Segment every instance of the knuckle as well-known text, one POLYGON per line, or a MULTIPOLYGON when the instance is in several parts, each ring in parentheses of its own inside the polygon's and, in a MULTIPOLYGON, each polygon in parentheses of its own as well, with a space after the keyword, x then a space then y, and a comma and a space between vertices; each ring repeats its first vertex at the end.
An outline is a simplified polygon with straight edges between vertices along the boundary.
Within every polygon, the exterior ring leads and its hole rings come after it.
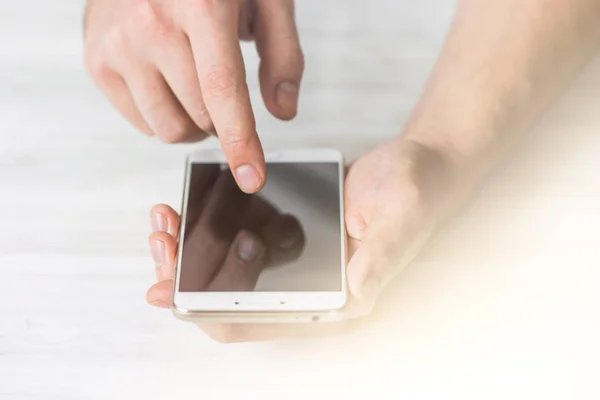
POLYGON ((214 0, 183 0, 184 2, 193 7, 197 7, 201 10, 207 12, 211 12, 214 6, 214 0))
POLYGON ((235 95, 237 88, 236 76, 235 72, 231 67, 224 65, 212 65, 207 73, 203 82, 204 84, 202 88, 203 94, 206 97, 211 98, 229 98, 235 95))
POLYGON ((125 27, 120 25, 115 25, 108 29, 104 38, 104 42, 103 46, 107 57, 112 60, 118 60, 122 57, 126 57, 131 47, 130 44, 131 43, 125 30, 125 27))
POLYGON ((93 49, 86 49, 84 58, 85 66, 90 75, 98 82, 101 83, 105 82, 110 74, 110 69, 107 63, 104 58, 100 53, 93 49))
POLYGON ((241 129, 235 129, 230 132, 223 134, 218 134, 223 148, 230 152, 234 154, 240 154, 245 152, 250 146, 251 140, 249 136, 243 134, 241 129))
POLYGON ((84 49, 84 62, 86 68, 93 78, 99 81, 105 81, 111 74, 112 69, 111 64, 115 64, 113 61, 121 58, 126 53, 127 41, 124 33, 122 27, 118 26, 112 26, 106 30, 105 34, 100 37, 97 36, 86 38, 84 49))
POLYGON ((300 47, 296 45, 289 50, 285 57, 286 66, 295 70, 302 71, 304 70, 305 62, 304 55, 300 47))
POLYGON ((190 133, 190 129, 186 125, 176 118, 168 118, 158 123, 155 129, 155 133, 160 139, 162 142, 170 144, 183 142, 190 133))
POLYGON ((157 8, 157 3, 149 0, 145 0, 139 2, 134 11, 133 16, 130 20, 129 30, 131 31, 132 36, 138 37, 146 41, 150 40, 153 43, 157 44, 164 43, 171 34, 172 32, 172 26, 168 23, 166 18, 162 14, 161 9, 157 8))
POLYGON ((118 64, 118 60, 129 55, 130 41, 125 28, 122 24, 116 24, 106 28, 106 29, 101 35, 95 34, 85 38, 84 53, 86 68, 92 73, 105 71, 109 64, 118 64))
POLYGON ((268 51, 264 55, 270 62, 288 70, 301 73, 304 70, 305 60, 303 51, 297 37, 291 35, 287 35, 273 40, 271 49, 265 49, 268 51))

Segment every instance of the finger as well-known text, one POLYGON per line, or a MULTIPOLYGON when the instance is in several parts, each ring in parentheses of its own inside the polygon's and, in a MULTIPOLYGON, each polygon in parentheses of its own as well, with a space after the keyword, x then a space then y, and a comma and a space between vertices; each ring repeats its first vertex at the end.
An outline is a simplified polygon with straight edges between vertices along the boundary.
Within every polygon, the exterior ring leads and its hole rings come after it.
POLYGON ((238 234, 232 244, 223 265, 207 288, 208 291, 252 291, 254 288, 261 272, 265 266, 267 253, 266 246, 258 236, 247 231, 242 230, 238 234))
POLYGON ((102 68, 92 73, 94 79, 102 91, 110 101, 128 121, 140 131, 149 136, 155 135, 152 130, 146 122, 139 110, 136 104, 129 88, 123 78, 117 73, 107 68, 102 68))
POLYGON ((240 10, 239 22, 238 27, 238 35, 240 40, 245 41, 249 41, 253 40, 253 23, 255 16, 255 12, 256 4, 255 0, 245 0, 240 10))
POLYGON ((249 205, 250 196, 239 191, 229 169, 221 173, 214 186, 207 203, 197 223, 184 239, 181 273, 181 279, 182 291, 199 291, 204 289, 213 278, 225 259, 231 244, 240 229, 243 218, 249 205))
POLYGON ((255 122, 246 81, 245 70, 237 33, 240 1, 201 1, 190 12, 186 22, 187 32, 190 39, 204 100, 230 166, 241 189, 248 193, 255 193, 265 184, 266 169, 262 147, 256 131, 255 122))
POLYGON ((214 129, 203 99, 193 57, 189 39, 183 32, 177 32, 166 38, 167 42, 162 46, 151 51, 150 56, 164 77, 169 86, 185 111, 189 116, 196 126, 206 133, 212 133, 214 129))
POLYGON ((301 255, 305 244, 305 236, 299 221, 294 217, 290 215, 277 215, 268 222, 262 229, 262 234, 268 249, 269 266, 278 265, 295 260, 301 255))
POLYGON ((369 225, 359 247, 351 258, 347 268, 347 278, 350 291, 358 300, 374 301, 376 297, 393 278, 414 259, 431 234, 431 229, 422 222, 419 210, 413 208, 405 211, 398 217, 375 218, 369 225))
POLYGON ((179 214, 169 206, 164 204, 159 204, 152 207, 150 214, 152 232, 165 232, 172 236, 175 239, 177 239, 179 232, 180 221, 181 221, 179 214))
POLYGON ((157 281, 159 282, 164 280, 173 279, 175 271, 177 248, 177 243, 174 237, 165 232, 155 232, 150 235, 149 240, 151 251, 155 264, 157 281))
POLYGON ((163 141, 167 143, 190 142, 204 139, 207 135, 198 128, 185 111, 167 84, 159 71, 148 65, 129 65, 124 68, 123 76, 131 90, 133 98, 145 121, 155 134, 163 141))
POLYGON ((146 299, 148 303, 154 306, 162 308, 167 308, 171 307, 172 303, 173 296, 174 290, 174 284, 172 279, 170 280, 165 280, 157 283, 150 287, 146 295, 146 299))
POLYGON ((293 118, 297 112, 299 90, 304 67, 304 61, 295 21, 293 0, 257 0, 257 13, 255 31, 257 48, 261 59, 259 74, 263 99, 268 110, 275 116, 281 119, 288 120, 293 118))
POLYGON ((387 264, 384 269, 380 264, 387 261, 384 256, 384 247, 376 236, 375 231, 377 221, 372 221, 369 227, 370 229, 364 233, 360 240, 360 245, 351 257, 347 267, 347 276, 348 286, 351 293, 355 298, 362 301, 373 300, 382 288, 383 284, 384 270, 388 268, 387 264))

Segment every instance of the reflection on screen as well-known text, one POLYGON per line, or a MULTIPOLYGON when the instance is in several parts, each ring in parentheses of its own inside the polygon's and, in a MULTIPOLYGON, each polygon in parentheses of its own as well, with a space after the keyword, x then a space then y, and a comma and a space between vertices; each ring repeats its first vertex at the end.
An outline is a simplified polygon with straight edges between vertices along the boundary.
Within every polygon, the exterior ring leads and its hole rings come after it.
POLYGON ((191 167, 179 288, 183 292, 214 291, 341 291, 341 244, 338 163, 271 163, 267 165, 267 181, 265 187, 256 195, 248 195, 239 190, 227 165, 194 163, 191 167))

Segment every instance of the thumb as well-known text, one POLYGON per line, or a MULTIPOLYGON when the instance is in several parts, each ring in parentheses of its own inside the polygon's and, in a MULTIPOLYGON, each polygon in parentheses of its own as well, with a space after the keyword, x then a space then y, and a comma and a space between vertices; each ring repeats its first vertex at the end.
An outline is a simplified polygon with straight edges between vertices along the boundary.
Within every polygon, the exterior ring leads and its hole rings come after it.
POLYGON ((351 258, 347 268, 347 277, 349 289, 354 298, 368 306, 372 306, 379 294, 417 255, 431 235, 431 228, 422 225, 408 224, 397 225, 397 220, 389 218, 384 221, 373 221, 365 233, 365 238, 351 258), (395 224, 389 220, 395 220, 395 224))
POLYGON ((351 258, 347 268, 347 273, 348 287, 353 297, 362 303, 369 303, 375 299, 384 286, 384 282, 388 280, 386 271, 391 270, 390 263, 385 254, 382 243, 374 241, 364 241, 360 245, 351 258))

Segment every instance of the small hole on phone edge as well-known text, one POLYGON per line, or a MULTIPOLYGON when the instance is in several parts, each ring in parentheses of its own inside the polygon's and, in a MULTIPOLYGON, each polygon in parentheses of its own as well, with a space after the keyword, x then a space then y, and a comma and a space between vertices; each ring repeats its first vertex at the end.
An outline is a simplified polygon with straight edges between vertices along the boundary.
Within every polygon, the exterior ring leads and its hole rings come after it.
POLYGON ((238 305, 239 305, 239 302, 237 301, 233 304, 238 305))
POLYGON ((282 302, 279 303, 282 305, 284 305, 286 303, 282 301, 282 302))

